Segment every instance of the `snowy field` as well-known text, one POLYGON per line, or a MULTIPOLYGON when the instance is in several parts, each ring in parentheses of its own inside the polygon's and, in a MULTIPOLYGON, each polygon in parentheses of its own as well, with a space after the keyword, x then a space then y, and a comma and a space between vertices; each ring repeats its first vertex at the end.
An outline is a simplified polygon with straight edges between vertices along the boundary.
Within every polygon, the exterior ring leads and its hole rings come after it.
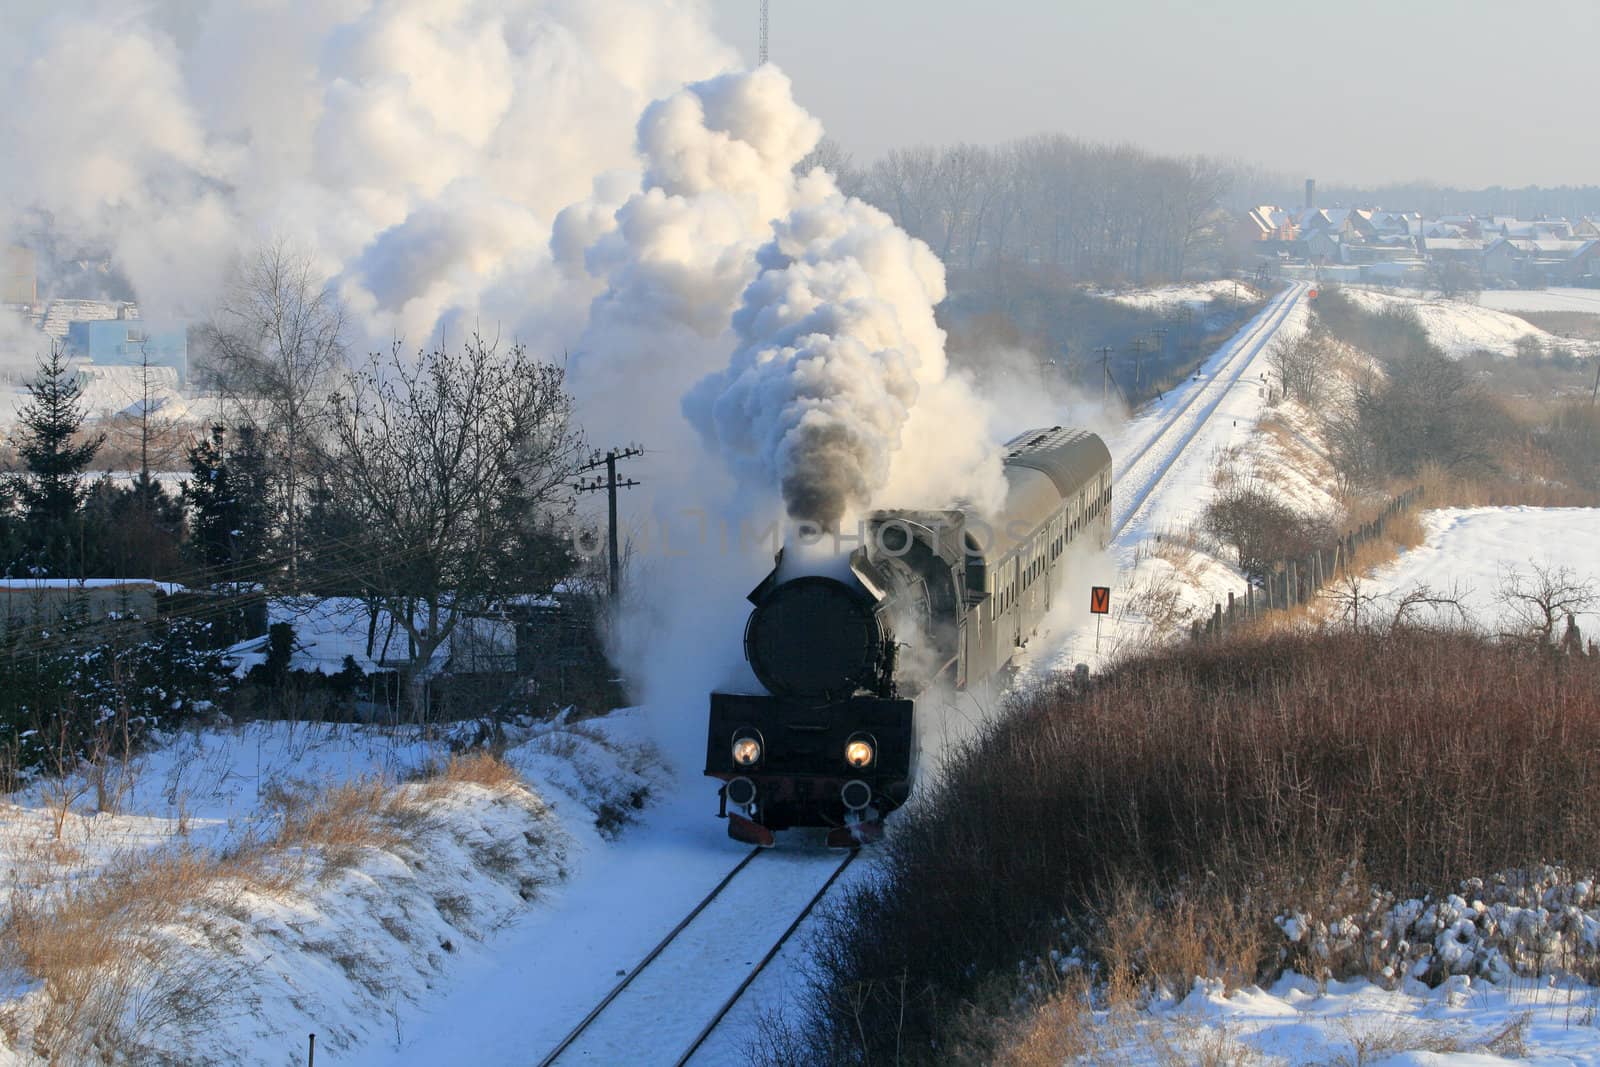
POLYGON ((1527 311, 1531 312, 1560 311, 1600 314, 1600 289, 1551 287, 1543 290, 1512 290, 1486 289, 1479 294, 1479 303, 1486 308, 1511 312, 1527 311))
MULTIPOLYGON (((1425 513, 1427 540, 1372 576, 1373 592, 1391 603, 1420 586, 1459 598, 1470 622, 1495 632, 1514 628, 1519 619, 1501 594, 1509 581, 1521 580, 1525 589, 1535 578, 1536 567, 1550 572, 1565 569, 1575 582, 1593 582, 1600 589, 1600 509, 1503 507, 1435 510, 1425 513)), ((1600 637, 1600 604, 1576 613, 1579 626, 1589 637, 1600 637)), ((1460 621, 1459 613, 1451 608, 1431 610, 1435 618, 1460 621)))
POLYGON ((1459 358, 1481 348, 1508 356, 1514 356, 1516 341, 1525 336, 1537 337, 1545 346, 1564 344, 1581 352, 1588 352, 1594 346, 1568 340, 1539 329, 1522 319, 1492 307, 1455 301, 1404 296, 1372 289, 1346 287, 1340 291, 1358 305, 1370 311, 1379 311, 1400 307, 1413 309, 1426 329, 1431 340, 1449 355, 1459 358))

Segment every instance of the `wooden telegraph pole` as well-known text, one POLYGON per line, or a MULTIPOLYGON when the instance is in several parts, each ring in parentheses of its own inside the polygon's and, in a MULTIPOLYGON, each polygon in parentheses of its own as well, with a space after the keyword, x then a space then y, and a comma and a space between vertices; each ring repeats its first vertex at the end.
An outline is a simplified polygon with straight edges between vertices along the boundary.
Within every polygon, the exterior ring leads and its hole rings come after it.
POLYGON ((1101 362, 1103 373, 1103 402, 1109 399, 1109 361, 1113 348, 1108 345, 1097 349, 1101 356, 1101 362))
POLYGON ((604 467, 606 475, 576 482, 573 488, 580 493, 605 490, 608 496, 609 582, 609 594, 614 599, 618 593, 620 582, 620 560, 618 534, 617 489, 640 485, 638 481, 631 479, 619 481, 617 475, 617 461, 641 456, 644 450, 636 444, 595 453, 587 463, 577 468, 577 475, 604 467))

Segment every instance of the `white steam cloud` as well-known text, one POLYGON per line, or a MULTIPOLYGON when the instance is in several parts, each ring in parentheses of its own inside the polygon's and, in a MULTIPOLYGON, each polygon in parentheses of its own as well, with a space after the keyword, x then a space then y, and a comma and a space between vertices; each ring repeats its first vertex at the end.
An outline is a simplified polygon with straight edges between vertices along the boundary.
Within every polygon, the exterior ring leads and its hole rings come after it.
POLYGON ((639 439, 652 451, 626 506, 674 553, 636 561, 648 599, 623 625, 624 663, 642 672, 646 698, 693 695, 679 710, 698 726, 705 690, 737 666, 742 598, 771 560, 741 535, 780 515, 839 522, 874 506, 999 506, 1005 490, 993 431, 1002 419, 967 380, 951 374, 933 309, 945 294, 943 265, 875 208, 843 196, 826 172, 793 173, 822 133, 776 68, 740 73, 696 0, 151 0, 14 0, 0 16, 0 94, 17 105, 0 110, 0 240, 43 213, 55 233, 109 248, 151 317, 206 315, 237 255, 269 239, 288 239, 333 279, 371 349, 479 327, 553 356, 565 350, 582 423, 597 446, 639 439), (706 654, 708 633, 725 634, 727 648, 706 654))
POLYGON ((521 325, 530 308, 570 307, 554 297, 547 250, 550 222, 560 208, 586 195, 596 173, 634 166, 633 127, 644 106, 685 82, 729 67, 736 57, 710 33, 701 4, 684 0, 256 0, 159 0, 131 5, 120 0, 13 0, 0 15, 0 92, 13 105, 0 110, 0 238, 16 227, 21 211, 47 211, 56 230, 107 246, 155 315, 203 315, 233 256, 268 237, 285 237, 306 250, 338 284, 375 343, 400 333, 421 340, 447 315, 521 325))

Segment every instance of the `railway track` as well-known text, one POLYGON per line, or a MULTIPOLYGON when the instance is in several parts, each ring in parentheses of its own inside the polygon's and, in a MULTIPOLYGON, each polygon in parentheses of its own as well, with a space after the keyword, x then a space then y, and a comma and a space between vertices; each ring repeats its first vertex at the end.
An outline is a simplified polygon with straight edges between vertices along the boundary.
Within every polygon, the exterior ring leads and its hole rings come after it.
POLYGON ((631 968, 577 1025, 538 1062, 538 1067, 583 1063, 661 1064, 684 1067, 694 1056, 857 856, 852 850, 841 860, 818 863, 815 854, 783 853, 757 848, 748 851, 675 927, 631 968))
POLYGON ((1309 289, 1308 284, 1295 282, 1257 315, 1246 336, 1231 343, 1231 352, 1217 365, 1208 370, 1208 380, 1162 418, 1160 424, 1131 455, 1119 464, 1118 484, 1133 487, 1129 497, 1114 511, 1111 535, 1113 541, 1121 535, 1219 405, 1252 364, 1309 289))

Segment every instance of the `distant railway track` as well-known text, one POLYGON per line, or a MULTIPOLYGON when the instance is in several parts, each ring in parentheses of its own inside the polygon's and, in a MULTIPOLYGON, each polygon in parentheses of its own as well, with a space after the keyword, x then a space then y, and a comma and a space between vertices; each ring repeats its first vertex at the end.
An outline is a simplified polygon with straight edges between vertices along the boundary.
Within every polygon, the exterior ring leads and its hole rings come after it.
POLYGON ((794 857, 776 853, 761 866, 773 870, 773 880, 740 878, 767 849, 752 848, 538 1063, 538 1067, 567 1063, 624 1062, 635 1064, 687 1065, 858 855, 854 850, 835 863, 793 862, 794 857), (708 946, 741 958, 765 949, 756 961, 740 960, 740 979, 729 992, 731 962, 716 975, 718 961, 696 948, 708 946), (673 974, 656 977, 655 970, 692 968, 697 962, 703 965, 691 981, 673 981, 673 974), (741 931, 739 920, 751 911, 762 917, 759 928, 741 931), (653 978, 665 986, 666 997, 646 988, 653 978), (653 1046, 640 1048, 637 1036, 649 1032, 653 1046), (771 930, 786 918, 790 920, 774 938, 771 930), (807 892, 824 870, 828 874, 814 890, 807 892), (797 874, 813 874, 811 879, 796 878, 797 874), (695 992, 707 994, 697 1001, 695 992))
POLYGON ((1129 498, 1114 512, 1110 537, 1117 538, 1141 509, 1185 449, 1286 320, 1310 286, 1296 282, 1259 313, 1245 337, 1231 342, 1232 353, 1210 371, 1209 380, 1163 418, 1160 425, 1132 455, 1118 462, 1117 486, 1131 486, 1129 498), (1145 469, 1147 458, 1154 469, 1145 469))

